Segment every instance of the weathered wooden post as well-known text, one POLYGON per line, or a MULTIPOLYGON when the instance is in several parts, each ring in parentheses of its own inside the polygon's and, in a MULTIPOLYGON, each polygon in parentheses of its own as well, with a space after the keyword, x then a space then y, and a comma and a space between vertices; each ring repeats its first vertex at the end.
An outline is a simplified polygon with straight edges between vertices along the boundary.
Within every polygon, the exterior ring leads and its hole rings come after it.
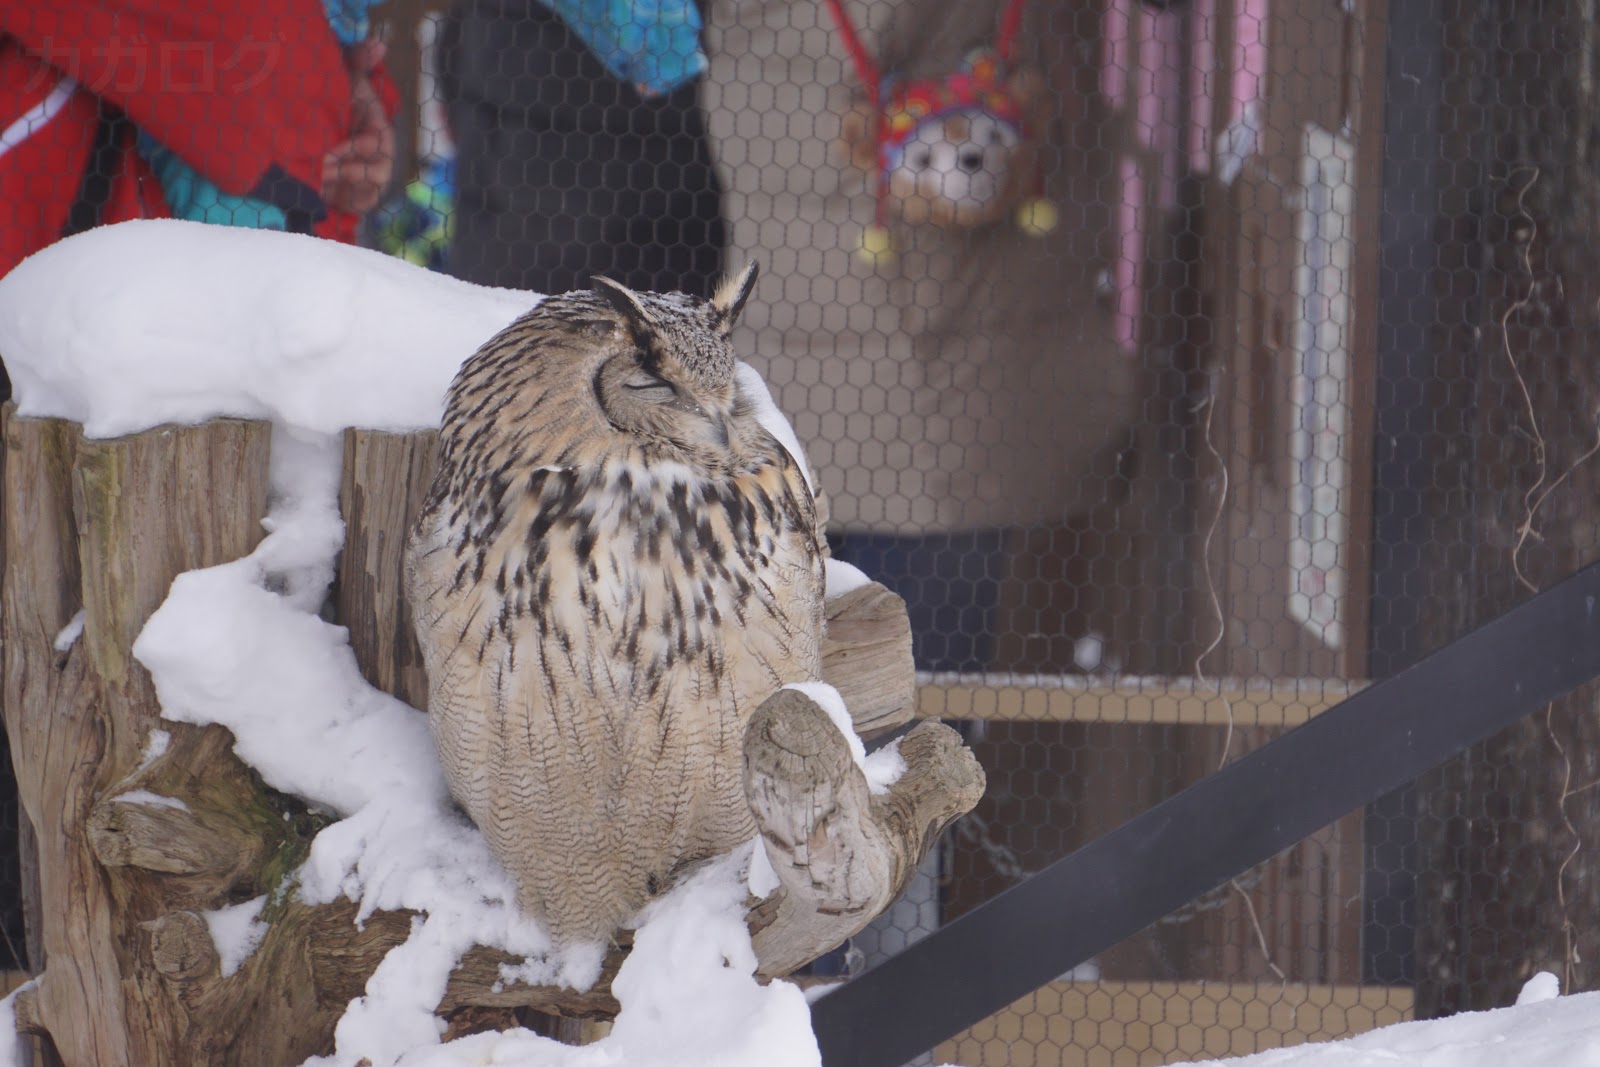
MULTIPOLYGON (((222 419, 192 427, 162 427, 115 440, 90 440, 70 421, 18 417, 9 405, 0 417, 4 449, 0 639, 3 643, 3 701, 23 806, 36 838, 38 981, 15 1000, 18 1029, 49 1038, 68 1067, 114 1064, 290 1064, 331 1051, 334 1025, 388 951, 411 931, 408 912, 378 912, 357 928, 355 901, 308 905, 294 894, 292 876, 325 820, 296 798, 272 791, 234 754, 228 730, 164 721, 149 674, 131 655, 132 644, 178 574, 240 558, 261 540, 272 432, 267 424, 222 419), (253 954, 226 976, 203 913, 263 896, 266 931, 253 954)), ((786 691, 757 711, 747 744, 751 794, 783 888, 750 911, 762 974, 784 974, 852 934, 898 894, 936 831, 974 805, 983 776, 951 730, 921 725, 901 743, 909 771, 885 796, 868 796, 839 734, 806 698, 786 691), (842 866, 872 873, 847 884, 830 876, 842 866)), ((334 601, 365 675, 375 686, 420 707, 427 688, 399 586, 401 546, 432 472, 435 435, 348 431, 341 504, 348 530, 334 601)), ((846 698, 863 733, 894 728, 912 717, 913 681, 904 606, 881 586, 867 585, 829 602, 824 675, 846 698)), ((595 988, 585 992, 502 982, 499 964, 519 961, 481 945, 463 957, 437 1010, 456 1032, 511 1023, 518 1006, 580 1017, 616 1011, 609 984, 627 949, 614 949, 595 988)))

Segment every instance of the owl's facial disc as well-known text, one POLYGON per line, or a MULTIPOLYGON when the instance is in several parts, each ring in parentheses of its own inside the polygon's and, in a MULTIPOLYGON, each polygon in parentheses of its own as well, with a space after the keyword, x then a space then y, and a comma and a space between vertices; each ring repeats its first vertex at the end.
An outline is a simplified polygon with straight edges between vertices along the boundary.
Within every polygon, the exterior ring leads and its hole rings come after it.
MULTIPOLYGON (((727 340, 738 307, 723 306, 723 293, 709 302, 680 293, 638 293, 608 278, 594 277, 594 293, 609 303, 617 315, 624 331, 642 355, 646 367, 653 371, 670 366, 680 382, 698 392, 720 392, 732 381, 735 359, 727 340)), ((740 307, 743 301, 741 294, 729 293, 727 300, 737 298, 740 307)))
POLYGON ((619 327, 612 336, 616 345, 605 358, 594 379, 595 396, 612 425, 635 436, 678 446, 687 459, 726 464, 733 434, 736 359, 729 335, 753 289, 757 271, 753 262, 744 272, 723 284, 709 301, 680 293, 639 293, 606 278, 594 278, 594 294, 614 312, 619 327))

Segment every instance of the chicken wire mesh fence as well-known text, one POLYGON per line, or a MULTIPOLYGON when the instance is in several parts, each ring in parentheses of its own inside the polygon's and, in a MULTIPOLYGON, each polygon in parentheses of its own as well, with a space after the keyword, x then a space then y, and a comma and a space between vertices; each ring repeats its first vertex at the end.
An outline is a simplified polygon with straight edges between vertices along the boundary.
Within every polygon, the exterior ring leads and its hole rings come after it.
MULTIPOLYGON (((724 271, 755 259, 763 274, 735 338, 793 423, 828 497, 830 550, 906 598, 920 674, 919 713, 959 723, 989 776, 987 797, 939 843, 907 897, 813 973, 814 982, 868 967, 1152 804, 1600 555, 1596 500, 1599 235, 1593 4, 1382 0, 716 0, 707 4, 396 0, 378 8, 305 2, 250 5, 7 4, 0 21, 0 268, 69 230, 148 214, 305 230, 362 242, 479 284, 560 293, 604 274, 634 288, 707 293, 724 271), (348 189, 350 167, 384 154, 372 107, 393 110, 396 171, 376 210, 348 189), (385 76, 362 39, 386 40, 385 76)), ((1585 691, 1178 911, 931 1053, 961 1065, 1169 1062, 1340 1036, 1392 1021, 1504 1004, 1534 971, 1555 970, 1571 990, 1594 987, 1600 718, 1585 691)), ((0 881, 19 970, 21 879, 11 865, 0 881)))

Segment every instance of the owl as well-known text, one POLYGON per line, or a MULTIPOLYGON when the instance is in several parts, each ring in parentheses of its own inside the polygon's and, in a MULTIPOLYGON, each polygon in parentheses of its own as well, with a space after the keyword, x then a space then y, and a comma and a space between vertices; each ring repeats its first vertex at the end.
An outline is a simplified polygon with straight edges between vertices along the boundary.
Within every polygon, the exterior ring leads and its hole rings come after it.
POLYGON ((558 947, 603 941, 690 863, 734 848, 756 834, 741 782, 744 727, 758 704, 785 684, 819 678, 824 576, 814 500, 798 461, 758 421, 738 379, 729 334, 756 280, 754 263, 710 298, 636 292, 598 277, 592 290, 550 297, 489 341, 462 366, 447 396, 436 478, 406 547, 406 585, 429 681, 429 717, 449 788, 517 883, 520 908, 544 922, 558 947))

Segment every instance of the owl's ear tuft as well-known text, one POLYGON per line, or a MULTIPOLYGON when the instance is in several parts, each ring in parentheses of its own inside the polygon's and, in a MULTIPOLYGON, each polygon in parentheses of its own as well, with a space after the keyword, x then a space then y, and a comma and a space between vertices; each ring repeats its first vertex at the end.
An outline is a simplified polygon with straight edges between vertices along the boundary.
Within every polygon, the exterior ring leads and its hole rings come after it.
POLYGON ((617 312, 621 315, 631 334, 638 340, 654 335, 655 323, 638 294, 621 284, 605 277, 596 276, 592 279, 594 292, 608 300, 617 312))
POLYGON ((758 274, 758 264, 753 258, 738 276, 728 278, 719 285, 712 299, 712 305, 719 313, 719 324, 725 334, 732 329, 753 290, 758 274))

